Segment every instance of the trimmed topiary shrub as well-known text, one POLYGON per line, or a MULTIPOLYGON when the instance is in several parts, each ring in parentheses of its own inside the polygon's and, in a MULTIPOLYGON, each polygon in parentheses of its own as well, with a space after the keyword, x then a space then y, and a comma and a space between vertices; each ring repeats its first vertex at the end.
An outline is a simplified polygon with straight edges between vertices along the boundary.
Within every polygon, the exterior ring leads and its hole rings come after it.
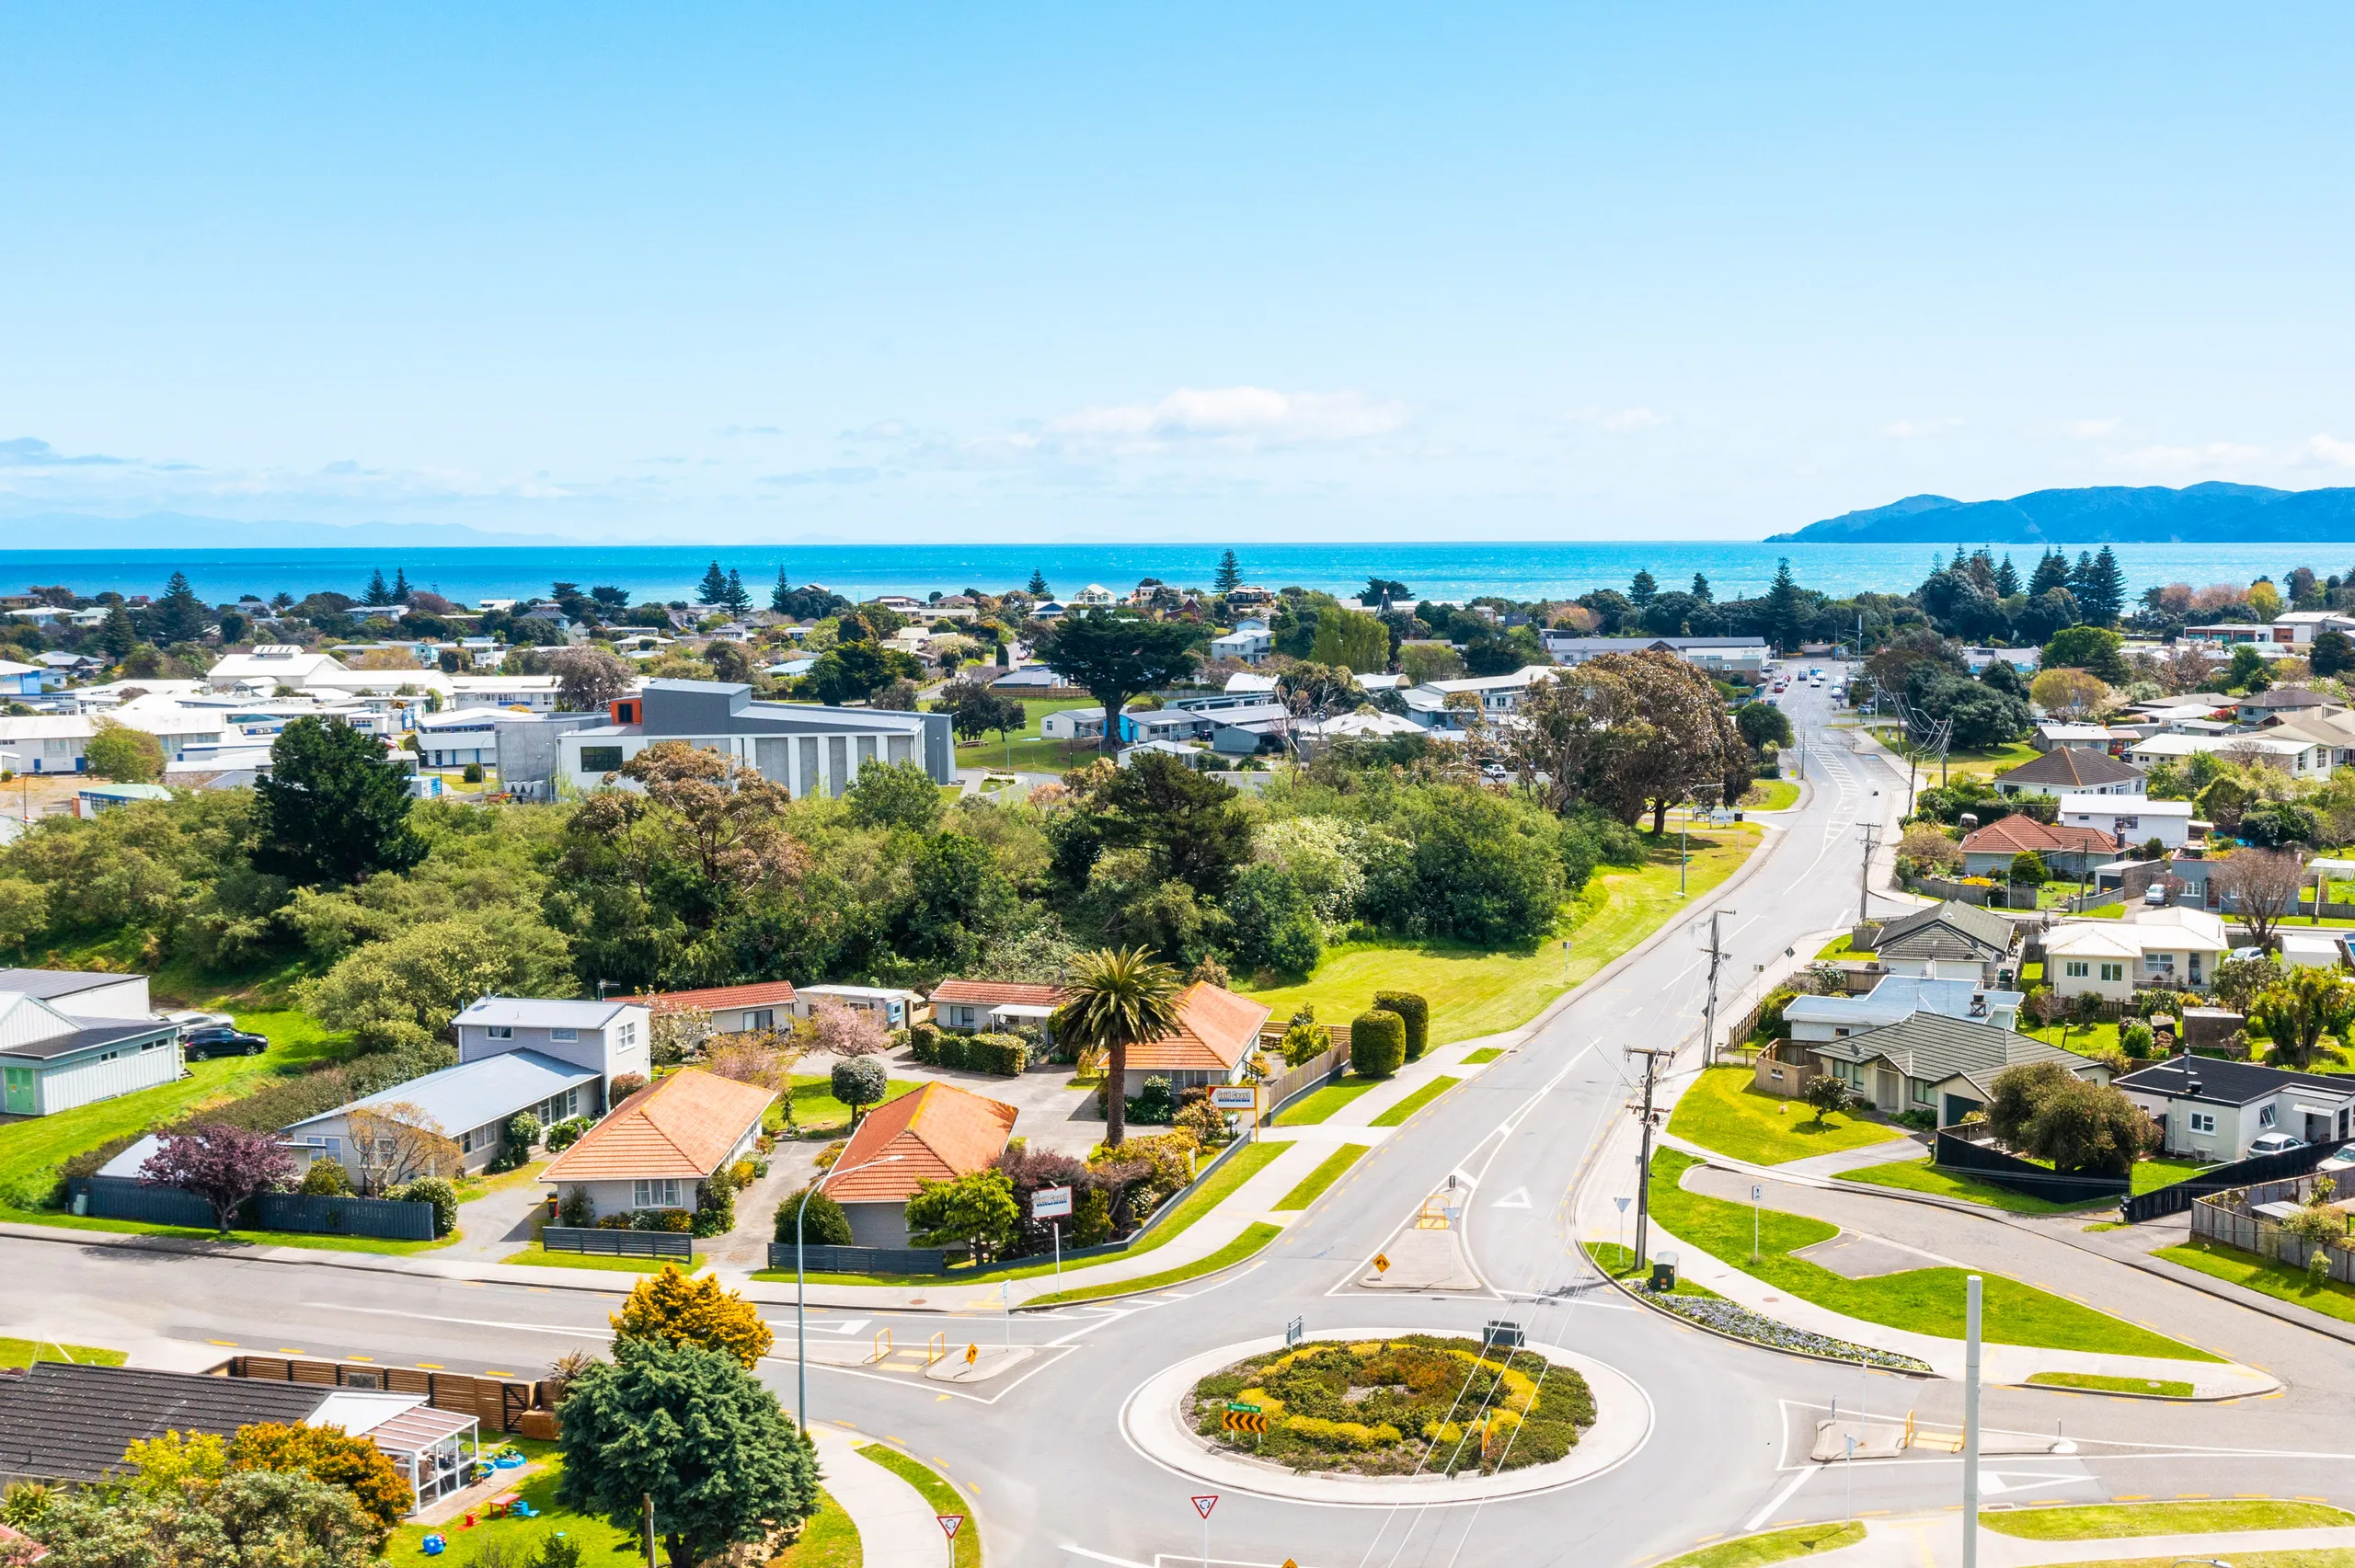
POLYGON ((1373 1009, 1359 1015, 1350 1025, 1350 1058, 1352 1070, 1361 1077, 1385 1078, 1394 1075, 1405 1061, 1406 1025, 1398 1013, 1373 1009))
MULTIPOLYGON (((806 1213, 801 1215, 801 1237, 806 1245, 853 1245, 856 1242, 846 1214, 836 1201, 820 1191, 809 1195, 806 1213)), ((802 1202, 802 1194, 796 1193, 780 1203, 775 1212, 774 1236, 776 1242, 790 1245, 796 1241, 796 1217, 802 1202)))
POLYGON ((350 1195, 352 1188, 347 1173, 339 1159, 315 1160, 305 1172, 299 1187, 301 1193, 312 1196, 335 1196, 350 1195))
POLYGON ((1429 1005, 1426 999, 1418 993, 1384 990, 1375 993, 1373 1002, 1373 1009, 1398 1014, 1405 1026, 1405 1061, 1411 1062, 1419 1059, 1425 1052, 1428 1043, 1429 1005))
POLYGON ((429 1203, 434 1210, 434 1230, 437 1237, 448 1235, 454 1230, 459 1202, 455 1187, 448 1179, 424 1176, 385 1195, 395 1200, 429 1203))

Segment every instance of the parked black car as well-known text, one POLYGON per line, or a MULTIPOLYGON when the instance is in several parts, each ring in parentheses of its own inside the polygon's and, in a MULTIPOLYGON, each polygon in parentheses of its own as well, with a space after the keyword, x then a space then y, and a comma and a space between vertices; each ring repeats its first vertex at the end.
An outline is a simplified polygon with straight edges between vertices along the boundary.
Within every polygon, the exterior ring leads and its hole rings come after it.
POLYGON ((206 1059, 215 1056, 260 1055, 268 1048, 269 1040, 263 1036, 229 1027, 215 1026, 194 1030, 184 1039, 183 1059, 190 1060, 206 1059))

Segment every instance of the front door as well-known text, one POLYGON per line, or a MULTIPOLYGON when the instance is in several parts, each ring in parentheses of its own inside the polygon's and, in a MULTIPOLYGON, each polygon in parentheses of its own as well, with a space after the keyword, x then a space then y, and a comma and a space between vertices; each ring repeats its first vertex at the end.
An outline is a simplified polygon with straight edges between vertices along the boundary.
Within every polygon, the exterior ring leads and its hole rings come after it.
POLYGON ((36 1069, 5 1068, 5 1109, 8 1115, 34 1115, 38 1108, 37 1078, 36 1069))
POLYGON ((1886 1114, 1895 1114, 1900 1108, 1902 1080, 1901 1074, 1885 1068, 1876 1070, 1877 1091, 1875 1098, 1878 1108, 1886 1114))

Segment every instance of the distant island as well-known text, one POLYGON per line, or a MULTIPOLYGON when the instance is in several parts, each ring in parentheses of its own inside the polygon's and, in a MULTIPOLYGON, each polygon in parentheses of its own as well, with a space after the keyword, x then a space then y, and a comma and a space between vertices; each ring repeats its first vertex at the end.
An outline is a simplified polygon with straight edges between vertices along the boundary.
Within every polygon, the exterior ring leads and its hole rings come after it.
POLYGON ((2355 486, 2292 491, 2211 481, 2178 489, 2158 486, 2097 486, 2039 490, 2006 499, 1967 502, 1928 493, 1816 522, 1791 532, 1770 535, 1767 543, 2082 544, 2326 542, 2355 541, 2355 486))

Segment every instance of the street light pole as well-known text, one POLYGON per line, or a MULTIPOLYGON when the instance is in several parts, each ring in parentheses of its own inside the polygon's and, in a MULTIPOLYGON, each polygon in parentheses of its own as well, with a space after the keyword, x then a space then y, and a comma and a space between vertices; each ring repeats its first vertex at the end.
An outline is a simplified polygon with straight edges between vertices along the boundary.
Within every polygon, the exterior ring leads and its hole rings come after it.
POLYGON ((797 1422, 803 1435, 807 1434, 806 1293, 804 1219, 809 1198, 815 1195, 823 1182, 864 1168, 900 1161, 903 1156, 894 1154, 867 1161, 844 1170, 833 1171, 809 1184, 797 1208, 796 1230, 797 1319, 797 1422))

